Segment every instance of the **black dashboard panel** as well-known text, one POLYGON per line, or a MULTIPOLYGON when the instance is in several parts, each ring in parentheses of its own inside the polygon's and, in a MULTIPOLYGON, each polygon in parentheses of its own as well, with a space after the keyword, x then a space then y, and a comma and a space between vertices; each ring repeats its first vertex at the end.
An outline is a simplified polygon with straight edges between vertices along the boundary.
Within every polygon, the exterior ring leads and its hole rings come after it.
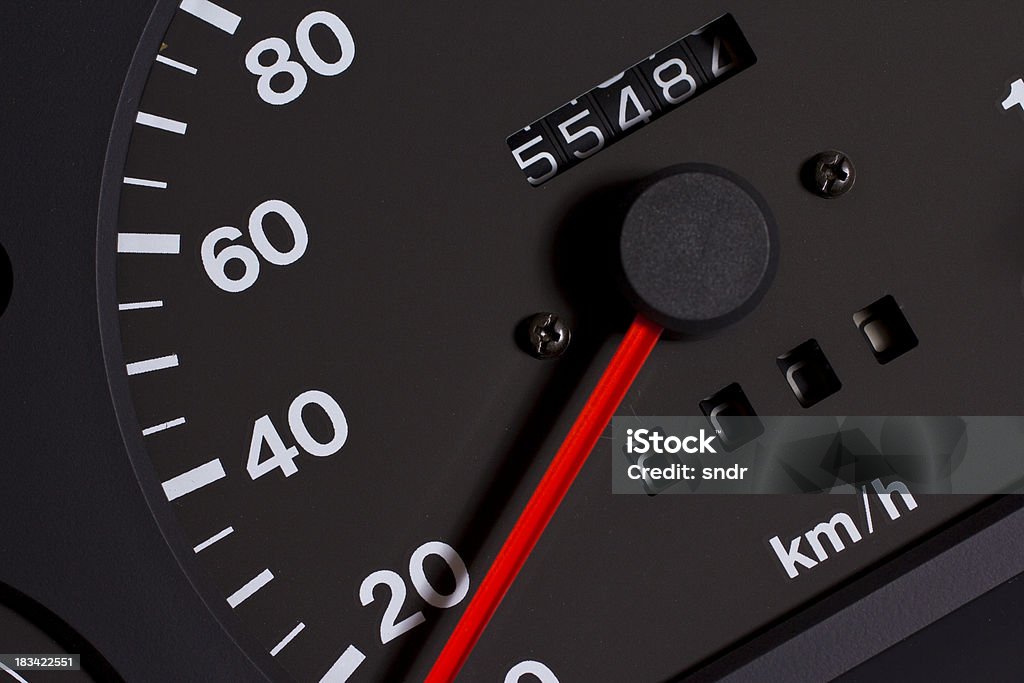
MULTIPOLYGON (((244 18, 232 33, 182 15, 174 2, 28 1, 1 8, 5 141, 0 173, 0 244, 11 262, 12 294, 0 317, 0 501, 0 584, 12 587, 6 607, 43 614, 62 648, 81 646, 87 673, 100 680, 319 680, 349 642, 365 656, 352 680, 421 680, 460 611, 422 604, 423 624, 391 645, 377 639, 383 603, 360 605, 360 579, 374 570, 397 569, 436 537, 459 549, 475 586, 557 445, 630 315, 607 272, 581 257, 613 231, 618 208, 637 180, 673 164, 696 161, 726 166, 759 187, 778 218, 783 249, 777 281, 757 312, 716 338, 663 342, 620 411, 623 415, 698 414, 700 401, 737 381, 761 414, 1018 414, 1024 367, 1011 354, 1022 334, 1018 163, 1023 121, 999 106, 1020 71, 1024 13, 1011 1, 961 9, 912 3, 886 8, 659 2, 577 10, 580 3, 486 4, 468 13, 370 3, 227 3, 244 18), (505 136, 616 70, 728 11, 758 57, 741 73, 537 190, 525 183, 505 136), (352 458, 300 456, 297 477, 247 475, 245 449, 256 417, 287 425, 289 403, 301 391, 345 385, 352 458), (311 247, 294 266, 264 267, 248 292, 228 293, 202 264, 202 243, 217 225, 244 225, 249 210, 285 196, 303 213, 311 247), (324 77, 306 60, 307 86, 291 104, 269 105, 245 64, 247 49, 270 35, 294 40, 300 20, 326 10, 345 16, 359 49, 352 69, 324 77), (539 364, 516 346, 512 329, 523 316, 548 307, 563 310, 574 332, 571 354, 539 364), (907 313, 915 337, 897 356, 873 354, 851 316, 891 293, 907 313), (815 403, 797 400, 775 359, 813 339, 841 382, 815 403), (804 187, 800 169, 817 152, 837 146, 858 160, 858 181, 850 195, 825 202, 804 187), (167 483, 217 455, 226 471, 222 487, 170 500, 167 483), (179 230, 181 260, 117 250, 118 235, 179 230), (188 135, 133 125, 142 108, 188 120, 188 135), (180 353, 180 372, 135 379, 131 364, 180 353), (184 188, 157 199, 117 181, 131 174, 184 188), (197 60, 198 79, 150 67, 156 54, 197 60), (139 317, 118 304, 165 295, 167 317, 139 317), (258 603, 238 588, 266 566, 275 581, 258 603), (144 434, 194 404, 189 431, 144 434), (234 539, 208 554, 194 549, 229 521, 234 539), (984 36, 970 64, 956 46, 964 35, 984 36), (300 617, 304 631, 281 641, 300 617), (402 92, 374 84, 390 76, 402 92)), ((927 496, 914 513, 795 579, 787 579, 767 545, 771 535, 793 535, 852 503, 802 496, 733 500, 611 496, 604 453, 594 455, 465 669, 465 680, 499 680, 523 661, 541 661, 562 680, 863 680, 884 671, 952 677, 957 668, 914 664, 960 637, 951 619, 993 619, 986 655, 1010 665, 1015 619, 1005 597, 1024 567, 1018 497, 927 496)), ((326 442, 332 425, 316 418, 308 426, 312 443, 326 442)), ((325 65, 336 58, 322 24, 314 30, 325 65)), ((0 630, 0 653, 19 649, 0 630)), ((288 251, 272 234, 270 254, 288 251)))

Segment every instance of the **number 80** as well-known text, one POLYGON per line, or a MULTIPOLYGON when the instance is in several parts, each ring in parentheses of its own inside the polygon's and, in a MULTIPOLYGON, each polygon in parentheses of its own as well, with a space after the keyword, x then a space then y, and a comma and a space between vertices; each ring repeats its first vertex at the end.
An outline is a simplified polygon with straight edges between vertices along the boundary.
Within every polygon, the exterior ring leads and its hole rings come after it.
MULTIPOLYGON (((295 38, 298 51, 301 58, 309 68, 319 75, 330 77, 339 75, 350 67, 355 57, 355 43, 352 35, 346 24, 335 14, 325 11, 317 11, 306 16, 298 25, 295 38), (317 25, 325 26, 335 35, 341 49, 341 56, 336 62, 328 62, 321 57, 312 44, 311 31, 317 25)), ((298 98, 304 91, 308 82, 308 75, 302 64, 291 60, 291 47, 283 38, 271 37, 260 41, 250 49, 245 58, 245 65, 249 72, 258 77, 257 90, 260 97, 269 104, 279 106, 287 104, 298 98), (291 86, 283 91, 274 90, 272 83, 274 77, 285 74, 291 77, 291 86), (275 55, 275 61, 268 65, 261 62, 261 57, 268 52, 275 55)))

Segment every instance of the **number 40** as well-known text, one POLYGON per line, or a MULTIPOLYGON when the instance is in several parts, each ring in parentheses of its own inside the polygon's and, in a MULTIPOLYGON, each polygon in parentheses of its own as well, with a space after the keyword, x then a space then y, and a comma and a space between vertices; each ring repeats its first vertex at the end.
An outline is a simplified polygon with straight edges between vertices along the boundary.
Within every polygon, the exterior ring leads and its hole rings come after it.
MULTIPOLYGON (((294 439, 308 454, 318 457, 326 457, 337 453, 344 445, 348 437, 348 423, 343 411, 335 399, 323 391, 312 390, 303 393, 293 400, 288 410, 288 425, 294 439), (306 406, 317 405, 327 416, 332 425, 334 435, 328 442, 320 442, 310 432, 304 421, 303 412, 306 406)), ((287 447, 268 414, 255 420, 249 451, 246 468, 252 479, 257 479, 277 469, 281 469, 285 476, 289 477, 299 471, 293 460, 300 454, 295 446, 287 447), (269 447, 272 454, 268 459, 261 461, 264 441, 269 447)))

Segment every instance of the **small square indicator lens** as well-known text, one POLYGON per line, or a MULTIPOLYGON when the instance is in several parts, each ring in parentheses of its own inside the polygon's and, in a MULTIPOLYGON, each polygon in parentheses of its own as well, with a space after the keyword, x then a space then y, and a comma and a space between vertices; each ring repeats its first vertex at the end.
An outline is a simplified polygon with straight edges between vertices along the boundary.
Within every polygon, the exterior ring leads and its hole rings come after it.
POLYGON ((816 340, 810 339, 787 353, 777 358, 777 364, 794 394, 803 408, 809 408, 842 389, 842 384, 816 340))
POLYGON ((887 295, 853 315, 853 320, 869 345, 878 363, 886 364, 918 346, 919 341, 899 305, 891 295, 887 295))
POLYGON ((759 437, 764 431, 764 425, 758 418, 749 400, 738 383, 733 383, 700 402, 700 408, 709 421, 726 450, 731 451, 759 437))

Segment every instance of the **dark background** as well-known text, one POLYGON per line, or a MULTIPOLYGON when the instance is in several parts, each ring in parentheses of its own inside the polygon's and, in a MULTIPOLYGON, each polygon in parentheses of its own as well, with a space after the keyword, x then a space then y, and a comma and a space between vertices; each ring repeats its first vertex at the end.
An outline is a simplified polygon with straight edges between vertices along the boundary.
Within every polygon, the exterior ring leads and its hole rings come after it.
MULTIPOLYGON (((127 680, 189 680, 239 680, 260 676, 207 610, 180 569, 151 516, 122 445, 106 387, 106 373, 100 351, 95 288, 95 229, 100 178, 114 111, 133 52, 151 9, 147 2, 52 2, 5 3, 0 9, 3 116, 0 174, 0 241, 13 263, 14 292, 0 323, 0 386, 5 391, 0 426, 0 555, 0 579, 37 599, 72 624, 88 625, 88 635, 127 680)), ((1019 579, 963 608, 848 674, 850 680, 986 678, 1016 680, 1022 667, 1020 610, 1024 608, 1024 589, 1019 579)), ((980 555, 978 571, 987 571, 980 555)))

